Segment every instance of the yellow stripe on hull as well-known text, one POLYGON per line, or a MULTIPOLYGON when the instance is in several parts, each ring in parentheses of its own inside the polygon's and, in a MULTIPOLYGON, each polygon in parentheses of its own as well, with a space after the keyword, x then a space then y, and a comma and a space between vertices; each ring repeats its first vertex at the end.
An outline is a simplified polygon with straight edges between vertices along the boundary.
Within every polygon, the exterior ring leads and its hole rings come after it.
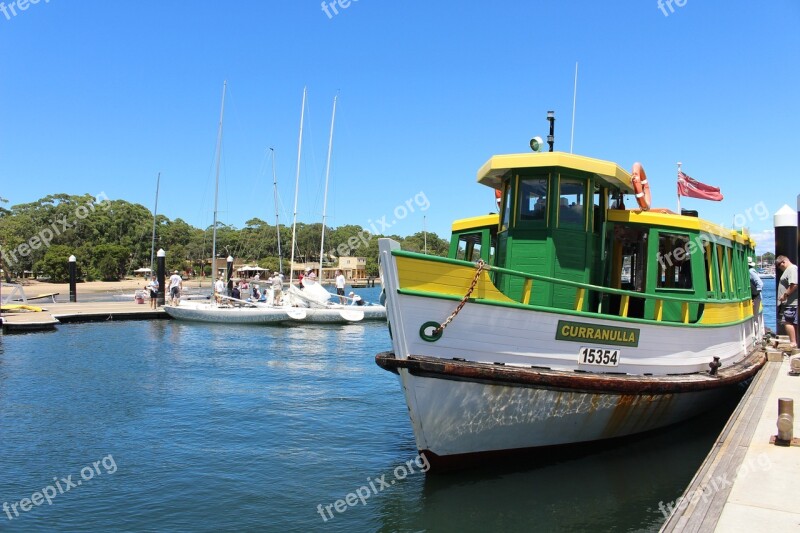
MULTIPOLYGON (((460 298, 465 295, 474 277, 476 269, 421 259, 417 259, 405 257, 397 257, 396 260, 400 289, 428 292, 433 294, 452 295, 460 298)), ((493 284, 487 272, 483 270, 471 297, 512 303, 516 303, 499 291, 493 284)))

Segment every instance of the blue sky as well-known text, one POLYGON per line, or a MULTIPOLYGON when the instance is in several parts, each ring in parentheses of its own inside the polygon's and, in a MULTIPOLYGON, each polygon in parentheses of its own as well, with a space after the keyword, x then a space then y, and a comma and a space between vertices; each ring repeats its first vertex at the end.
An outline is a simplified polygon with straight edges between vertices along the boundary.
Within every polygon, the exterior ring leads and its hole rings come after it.
POLYGON ((794 0, 713 3, 689 0, 659 9, 657 0, 605 2, 522 1, 488 2, 355 0, 328 17, 317 0, 210 2, 111 2, 95 0, 43 0, 13 14, 6 15, 0 13, 0 195, 16 205, 53 193, 99 193, 153 207, 156 176, 161 171, 160 213, 202 227, 212 223, 214 156, 223 80, 228 81, 218 219, 238 227, 253 216, 274 222, 270 146, 275 149, 283 222, 291 222, 302 90, 308 87, 298 218, 305 223, 320 222, 327 142, 333 96, 339 94, 327 220, 330 225, 355 224, 366 226, 384 216, 397 222, 387 232, 409 235, 425 228, 447 238, 452 219, 490 212, 494 193, 475 182, 476 170, 493 154, 527 151, 530 137, 547 133, 546 111, 556 111, 556 150, 569 151, 575 62, 579 63, 574 152, 616 162, 627 169, 640 160, 649 174, 655 205, 676 209, 676 161, 692 178, 721 187, 726 199, 721 203, 683 198, 683 208, 698 209, 703 217, 732 227, 737 214, 760 239, 759 251, 771 251, 772 213, 785 203, 795 208, 799 190, 795 157, 800 136, 800 4, 794 0), (430 207, 416 201, 414 211, 398 221, 394 209, 422 192, 430 207))

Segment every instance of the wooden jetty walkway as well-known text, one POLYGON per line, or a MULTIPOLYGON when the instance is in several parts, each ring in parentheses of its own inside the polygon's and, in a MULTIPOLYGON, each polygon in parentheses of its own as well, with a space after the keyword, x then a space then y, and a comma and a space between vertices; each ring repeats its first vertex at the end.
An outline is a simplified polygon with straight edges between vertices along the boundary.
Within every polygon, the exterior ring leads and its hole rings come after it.
POLYGON ((91 302, 38 304, 44 310, 41 312, 3 313, 2 317, 3 325, 3 332, 26 331, 37 331, 53 329, 60 323, 83 322, 95 322, 111 320, 132 320, 169 318, 162 308, 153 311, 147 304, 140 304, 130 301, 123 302, 91 302))
MULTIPOLYGON (((800 531, 800 493, 796 486, 800 477, 800 446, 780 446, 770 442, 777 433, 778 398, 800 398, 800 376, 789 375, 789 359, 773 352, 764 368, 757 375, 721 433, 711 451, 681 498, 670 504, 674 510, 662 528, 662 532, 716 532, 800 531)), ((799 436, 798 431, 800 424, 794 421, 795 437, 799 436)), ((795 409, 795 417, 800 416, 800 409, 795 409)))

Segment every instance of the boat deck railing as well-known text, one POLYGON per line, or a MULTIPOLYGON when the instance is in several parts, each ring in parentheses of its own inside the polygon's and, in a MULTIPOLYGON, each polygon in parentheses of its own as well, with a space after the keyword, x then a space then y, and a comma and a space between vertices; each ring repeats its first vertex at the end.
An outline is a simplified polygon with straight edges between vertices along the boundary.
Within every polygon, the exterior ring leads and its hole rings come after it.
MULTIPOLYGON (((531 301, 533 287, 535 282, 550 284, 554 286, 564 286, 576 289, 574 301, 570 307, 557 307, 577 314, 608 315, 658 322, 667 322, 688 324, 701 321, 703 314, 710 304, 736 305, 737 309, 735 316, 738 321, 752 316, 751 300, 747 298, 719 299, 711 298, 698 298, 693 295, 683 295, 655 294, 608 287, 562 279, 495 266, 487 265, 482 266, 484 271, 510 276, 522 280, 522 288, 518 295, 512 296, 495 287, 497 292, 511 299, 519 306, 552 310, 554 306, 544 306, 531 301), (612 313, 607 306, 605 311, 592 311, 588 309, 590 301, 602 302, 604 296, 619 296, 619 309, 612 313), (652 308, 640 316, 632 316, 631 303, 635 300, 653 302, 652 308), (680 311, 678 319, 671 318, 665 314, 665 305, 672 302, 680 306, 680 311), (693 318, 692 305, 698 306, 697 314, 693 318)), ((400 250, 393 250, 392 254, 399 257, 443 263, 475 271, 476 263, 456 259, 426 255, 400 250)), ((471 298, 472 301, 506 303, 490 298, 471 298)))

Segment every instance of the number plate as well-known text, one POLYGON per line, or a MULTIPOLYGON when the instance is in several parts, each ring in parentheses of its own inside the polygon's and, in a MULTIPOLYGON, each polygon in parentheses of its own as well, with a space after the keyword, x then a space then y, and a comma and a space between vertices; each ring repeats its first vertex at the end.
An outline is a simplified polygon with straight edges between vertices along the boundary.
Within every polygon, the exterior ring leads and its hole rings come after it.
POLYGON ((581 347, 579 351, 579 356, 578 363, 581 364, 608 366, 618 366, 620 355, 620 350, 618 349, 599 348, 587 347, 581 347))

